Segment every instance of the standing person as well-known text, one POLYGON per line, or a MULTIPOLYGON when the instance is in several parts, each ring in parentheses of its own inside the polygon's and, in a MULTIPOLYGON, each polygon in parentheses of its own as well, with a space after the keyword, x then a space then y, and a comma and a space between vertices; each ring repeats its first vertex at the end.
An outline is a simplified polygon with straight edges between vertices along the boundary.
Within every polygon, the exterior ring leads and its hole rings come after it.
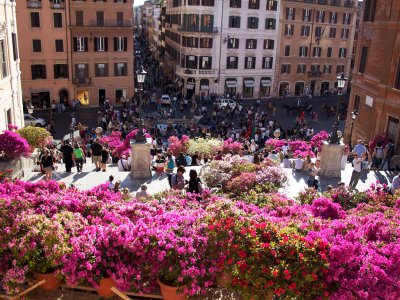
POLYGON ((73 158, 76 164, 77 170, 77 172, 81 172, 82 170, 83 165, 84 161, 85 158, 84 153, 80 146, 77 144, 75 144, 74 147, 73 154, 73 158))
POLYGON ((52 178, 52 173, 54 166, 53 167, 54 161, 54 160, 52 156, 50 155, 50 151, 46 149, 42 158, 41 159, 41 165, 45 174, 46 181, 50 181, 52 178))
POLYGON ((102 146, 99 142, 99 140, 100 139, 96 138, 94 143, 91 146, 90 151, 92 155, 93 163, 95 163, 96 169, 97 172, 101 170, 101 152, 103 147, 102 146))
POLYGON ((342 155, 341 162, 341 170, 345 170, 346 165, 347 161, 350 151, 349 146, 346 145, 344 148, 342 155))
POLYGON ((385 146, 383 160, 380 166, 380 169, 383 170, 389 170, 390 172, 391 165, 390 167, 391 158, 393 157, 394 153, 394 145, 392 140, 390 139, 388 144, 385 146))
POLYGON ((353 147, 353 152, 357 153, 358 157, 362 157, 364 153, 368 152, 367 151, 366 147, 362 144, 362 140, 358 140, 358 141, 354 148, 353 147))
POLYGON ((308 173, 309 175, 307 182, 308 187, 314 187, 317 191, 319 187, 318 181, 316 178, 318 171, 319 170, 315 167, 315 163, 311 162, 309 165, 308 173))
POLYGON ((107 163, 109 158, 109 153, 108 149, 104 146, 103 145, 101 152, 101 168, 103 172, 106 172, 107 163))
POLYGON ((381 166, 384 155, 384 148, 383 148, 381 143, 379 142, 378 142, 373 152, 372 156, 372 160, 371 169, 375 171, 381 166))
POLYGON ((367 154, 366 155, 366 151, 361 157, 356 153, 354 156, 353 163, 353 170, 351 178, 349 183, 349 187, 352 189, 355 189, 357 185, 360 178, 362 167, 362 162, 365 158, 367 154))
POLYGON ((63 163, 64 163, 66 168, 66 172, 71 172, 71 169, 73 165, 73 158, 72 156, 74 151, 73 147, 69 145, 69 141, 67 140, 62 142, 63 144, 61 148, 60 149, 61 154, 62 152, 63 163))

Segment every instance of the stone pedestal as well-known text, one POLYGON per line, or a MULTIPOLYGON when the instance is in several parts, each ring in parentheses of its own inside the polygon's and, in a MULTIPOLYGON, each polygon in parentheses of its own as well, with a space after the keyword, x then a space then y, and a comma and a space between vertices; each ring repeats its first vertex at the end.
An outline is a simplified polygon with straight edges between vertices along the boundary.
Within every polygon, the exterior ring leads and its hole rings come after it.
POLYGON ((131 156, 132 160, 131 167, 131 174, 133 178, 151 178, 151 169, 150 144, 144 143, 132 143, 131 146, 131 156))
POLYGON ((343 144, 330 144, 325 141, 322 147, 321 157, 320 170, 318 175, 325 177, 330 177, 341 178, 341 160, 343 152, 344 146, 343 144))

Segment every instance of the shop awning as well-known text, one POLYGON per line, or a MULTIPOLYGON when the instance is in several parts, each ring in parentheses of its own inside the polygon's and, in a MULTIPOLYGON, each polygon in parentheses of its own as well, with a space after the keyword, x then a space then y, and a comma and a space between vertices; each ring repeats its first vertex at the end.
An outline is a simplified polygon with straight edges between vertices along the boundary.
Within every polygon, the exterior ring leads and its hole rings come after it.
POLYGON ((244 83, 246 87, 254 87, 255 86, 254 81, 255 80, 244 80, 244 83))
POLYGON ((226 86, 229 88, 236 88, 237 86, 237 85, 236 81, 226 81, 226 86))
POLYGON ((191 90, 192 89, 194 88, 194 84, 190 83, 187 83, 186 88, 191 90))
POLYGON ((264 88, 265 87, 271 86, 271 80, 261 80, 261 84, 264 88))
POLYGON ((201 85, 201 90, 209 90, 209 86, 207 85, 201 85))

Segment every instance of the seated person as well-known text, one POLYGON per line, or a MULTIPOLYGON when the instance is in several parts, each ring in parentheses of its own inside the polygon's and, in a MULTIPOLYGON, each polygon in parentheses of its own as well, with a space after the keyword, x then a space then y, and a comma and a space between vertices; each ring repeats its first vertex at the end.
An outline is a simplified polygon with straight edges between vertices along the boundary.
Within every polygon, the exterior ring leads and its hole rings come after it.
POLYGON ((154 164, 153 169, 154 170, 158 172, 164 172, 165 164, 165 159, 162 155, 158 154, 157 153, 156 159, 154 164))
POLYGON ((285 156, 283 160, 283 168, 291 168, 292 166, 292 162, 288 155, 285 155, 285 156))
POLYGON ((297 170, 302 170, 304 166, 304 161, 301 157, 301 155, 298 155, 296 159, 294 161, 294 169, 297 170))

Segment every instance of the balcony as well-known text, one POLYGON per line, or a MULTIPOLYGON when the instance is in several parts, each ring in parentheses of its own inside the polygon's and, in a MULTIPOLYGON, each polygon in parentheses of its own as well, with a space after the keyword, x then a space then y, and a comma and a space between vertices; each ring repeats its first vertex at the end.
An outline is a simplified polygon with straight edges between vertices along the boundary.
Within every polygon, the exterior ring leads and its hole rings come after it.
POLYGON ((86 86, 91 84, 91 77, 83 77, 85 78, 79 77, 74 77, 73 80, 73 82, 75 85, 86 86))
POLYGON ((51 2, 52 3, 50 5, 52 9, 64 9, 65 7, 65 6, 64 2, 57 3, 51 2))
POLYGON ((27 5, 28 8, 42 8, 42 5, 41 1, 33 0, 28 0, 27 5))
POLYGON ((218 33, 219 31, 218 27, 211 27, 213 28, 208 27, 196 28, 194 27, 190 28, 179 26, 177 28, 178 31, 183 32, 191 32, 208 33, 218 33))
POLYGON ((85 19, 83 24, 76 24, 76 22, 74 22, 72 26, 75 27, 99 27, 126 28, 132 28, 133 26, 131 21, 129 20, 93 20, 87 21, 85 19))
POLYGON ((185 68, 178 66, 176 66, 176 75, 181 76, 185 76, 187 77, 189 75, 196 77, 204 76, 204 75, 212 77, 215 77, 217 74, 217 70, 209 69, 191 69, 185 68))
POLYGON ((309 78, 317 78, 322 77, 322 71, 308 71, 307 74, 309 78))
POLYGON ((345 0, 344 2, 344 6, 347 7, 354 7, 354 2, 350 0, 345 0))

